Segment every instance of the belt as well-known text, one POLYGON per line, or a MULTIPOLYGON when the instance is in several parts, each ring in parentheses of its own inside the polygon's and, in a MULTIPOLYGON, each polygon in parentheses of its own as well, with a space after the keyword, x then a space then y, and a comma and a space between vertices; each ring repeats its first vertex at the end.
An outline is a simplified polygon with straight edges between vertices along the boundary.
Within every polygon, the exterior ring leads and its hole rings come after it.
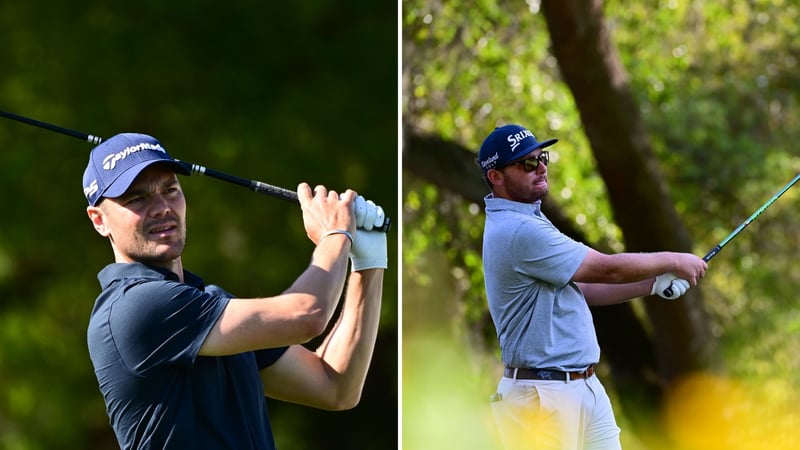
POLYGON ((520 368, 506 367, 504 371, 504 376, 508 378, 527 380, 554 380, 565 381, 589 378, 594 375, 594 366, 589 366, 586 370, 578 372, 567 372, 554 370, 542 369, 520 368))

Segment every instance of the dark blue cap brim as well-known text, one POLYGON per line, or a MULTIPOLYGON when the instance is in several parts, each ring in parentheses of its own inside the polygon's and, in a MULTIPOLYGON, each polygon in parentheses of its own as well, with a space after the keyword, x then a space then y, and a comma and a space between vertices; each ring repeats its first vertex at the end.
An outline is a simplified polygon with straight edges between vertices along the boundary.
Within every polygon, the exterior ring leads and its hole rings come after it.
POLYGON ((164 164, 170 166, 177 174, 190 175, 189 169, 178 161, 166 159, 156 159, 142 162, 129 168, 110 184, 104 192, 101 192, 99 198, 116 198, 121 196, 128 190, 140 173, 153 164, 164 164))
POLYGON ((542 149, 550 146, 556 143, 559 140, 554 138, 555 139, 550 139, 542 142, 538 142, 537 144, 530 147, 526 149, 521 152, 522 156, 514 160, 515 161, 524 159, 531 153, 539 149, 542 149))

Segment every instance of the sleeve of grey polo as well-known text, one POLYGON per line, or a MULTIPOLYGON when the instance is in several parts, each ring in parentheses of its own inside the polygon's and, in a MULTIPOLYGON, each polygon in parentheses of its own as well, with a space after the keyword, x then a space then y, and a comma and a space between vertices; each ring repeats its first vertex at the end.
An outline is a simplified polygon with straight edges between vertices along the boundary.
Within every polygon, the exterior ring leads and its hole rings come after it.
POLYGON ((512 235, 513 243, 512 248, 518 265, 516 269, 530 276, 560 287, 566 285, 572 278, 588 252, 588 247, 566 236, 545 220, 537 221, 525 221, 512 235))

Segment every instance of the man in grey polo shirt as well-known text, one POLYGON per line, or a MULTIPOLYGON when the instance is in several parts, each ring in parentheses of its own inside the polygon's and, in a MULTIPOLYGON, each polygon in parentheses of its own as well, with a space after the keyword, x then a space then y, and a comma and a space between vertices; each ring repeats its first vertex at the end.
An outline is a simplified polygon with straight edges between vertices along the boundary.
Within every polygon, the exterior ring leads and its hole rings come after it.
POLYGON ((483 245, 483 261, 487 298, 499 341, 505 370, 492 401, 492 408, 503 443, 507 448, 620 449, 619 431, 607 393, 594 373, 594 365, 600 361, 600 351, 589 306, 613 304, 656 293, 669 301, 680 297, 704 275, 707 264, 694 254, 670 252, 603 254, 564 235, 541 213, 541 200, 548 192, 548 147, 556 143, 556 139, 539 142, 531 131, 519 125, 505 125, 494 130, 483 142, 477 160, 491 193, 485 197, 486 217, 483 245), (667 287, 672 287, 670 297, 663 294, 667 287))

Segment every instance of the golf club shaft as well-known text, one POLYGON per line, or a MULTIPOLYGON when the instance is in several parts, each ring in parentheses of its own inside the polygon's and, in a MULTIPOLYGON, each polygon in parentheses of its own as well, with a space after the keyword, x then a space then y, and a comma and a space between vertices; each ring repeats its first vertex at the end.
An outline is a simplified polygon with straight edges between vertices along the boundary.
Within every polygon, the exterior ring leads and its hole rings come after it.
POLYGON ((735 229, 724 239, 703 257, 703 260, 707 262, 711 260, 717 253, 752 222, 781 196, 800 180, 800 172, 794 178, 750 216, 735 229))
MULTIPOLYGON (((749 217, 738 226, 724 239, 718 244, 702 258, 705 262, 709 262, 724 247, 752 222, 781 196, 800 180, 800 172, 795 177, 782 188, 749 217)), ((670 296, 672 293, 671 286, 663 291, 666 296, 670 296)))
POLYGON ((96 145, 101 143, 103 139, 99 137, 79 132, 29 118, 8 112, 0 111, 0 116, 48 130, 74 137, 96 145))
MULTIPOLYGON (((207 176, 244 187, 254 192, 260 193, 296 203, 300 203, 296 192, 259 181, 240 177, 204 167, 204 166, 184 161, 176 160, 189 169, 191 173, 207 176)), ((30 125, 45 129, 80 139, 95 145, 102 143, 104 139, 99 137, 54 125, 0 110, 0 116, 30 125)), ((375 229, 387 233, 391 225, 391 221, 389 217, 384 217, 383 224, 375 229)))

